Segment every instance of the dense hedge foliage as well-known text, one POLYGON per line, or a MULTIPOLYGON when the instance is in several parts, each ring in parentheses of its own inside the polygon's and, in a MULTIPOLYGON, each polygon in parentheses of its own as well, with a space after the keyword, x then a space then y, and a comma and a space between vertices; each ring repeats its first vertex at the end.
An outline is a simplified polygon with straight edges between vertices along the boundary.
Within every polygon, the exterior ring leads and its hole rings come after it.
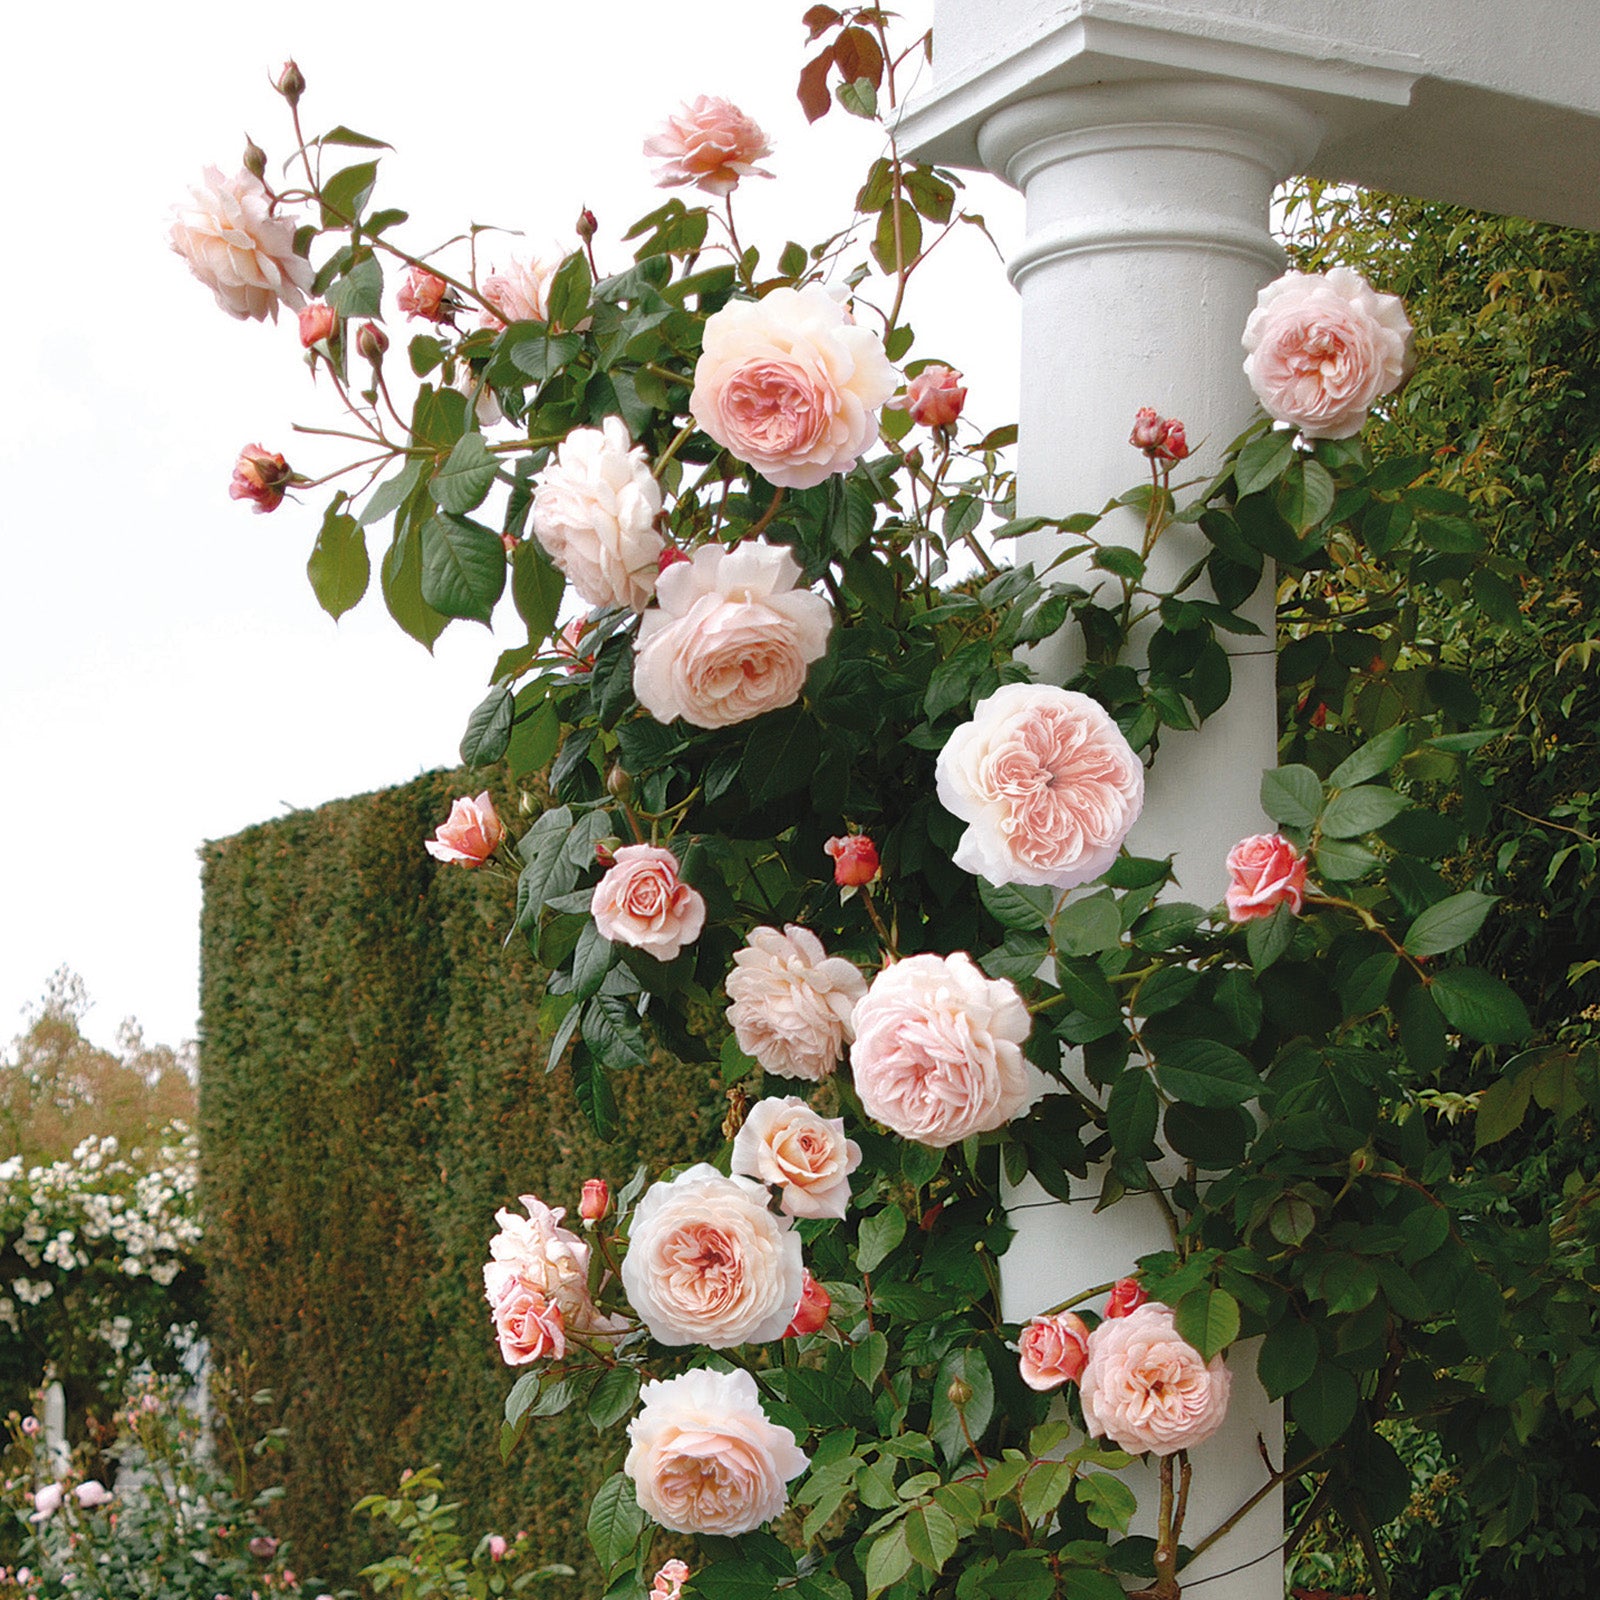
MULTIPOLYGON (((225 1357, 248 1352, 260 1383, 278 1394, 288 1435, 287 1494, 273 1514, 309 1569, 343 1580, 378 1552, 349 1513, 361 1494, 394 1482, 403 1466, 448 1461, 452 1490, 507 1533, 527 1528, 535 1549, 556 1560, 583 1553, 583 1514, 595 1487, 593 1429, 577 1414, 541 1430, 535 1450, 502 1469, 496 1447, 500 1417, 483 1399, 503 1382, 481 1285, 481 1262, 496 1208, 531 1190, 575 1208, 582 1179, 601 1168, 600 1146, 577 1108, 564 1070, 548 1078, 535 1018, 542 976, 525 953, 501 952, 495 926, 505 890, 482 875, 442 871, 420 848, 462 783, 448 773, 264 824, 207 848, 204 879, 201 1124, 215 1340, 225 1357)), ((720 1094, 709 1071, 672 1066, 619 1086, 620 1128, 603 1161, 608 1171, 693 1157, 719 1141, 720 1094)))

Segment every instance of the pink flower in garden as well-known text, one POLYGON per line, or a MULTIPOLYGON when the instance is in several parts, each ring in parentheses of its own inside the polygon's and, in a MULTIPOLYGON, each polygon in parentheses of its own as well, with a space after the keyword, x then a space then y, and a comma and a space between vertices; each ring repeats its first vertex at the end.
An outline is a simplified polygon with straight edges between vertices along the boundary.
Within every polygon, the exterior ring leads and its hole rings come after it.
POLYGON ((1359 433, 1374 402, 1399 388, 1412 369, 1411 325, 1399 296, 1376 292, 1359 273, 1338 266, 1325 274, 1287 273, 1262 289, 1244 330, 1245 372, 1266 413, 1312 439, 1342 439, 1359 433))
POLYGON ((1183 424, 1175 419, 1163 419, 1153 408, 1143 407, 1138 410, 1129 442, 1157 462, 1168 464, 1185 459, 1190 453, 1183 424))
POLYGON ((593 669, 594 654, 584 654, 580 644, 590 626, 588 618, 573 618, 563 626, 554 643, 555 652, 566 659, 564 670, 571 676, 593 669))
POLYGON ((502 1535, 494 1534, 489 1537, 488 1544, 488 1552, 492 1561, 497 1562, 501 1561, 506 1554, 509 1547, 506 1539, 502 1535))
POLYGON ((23 1419, 21 1425, 23 1433, 31 1437, 38 1434, 41 1430, 42 1424, 36 1416, 30 1415, 23 1419))
POLYGON ((459 863, 471 869, 481 865, 491 858, 504 836, 504 825, 498 817, 489 794, 485 791, 475 798, 461 797, 453 801, 449 819, 437 827, 435 837, 425 841, 425 848, 434 858, 447 863, 459 863))
POLYGON ((1006 684, 978 704, 971 720, 954 730, 937 760, 937 795, 944 808, 969 824, 953 856, 955 864, 996 884, 1017 883, 1069 888, 1098 878, 1110 865, 1143 808, 1144 772, 1140 761, 1110 715, 1090 696, 1047 685, 1006 684))
POLYGON ((1087 1433, 1092 1437, 1106 1437, 1131 1454, 1152 1451, 1159 1457, 1196 1446, 1214 1435, 1226 1416, 1232 1377, 1219 1354, 1206 1363, 1194 1347, 1176 1333, 1172 1310, 1158 1302, 1147 1302, 1127 1315, 1101 1322, 1088 1337, 1089 1358, 1080 1377, 1080 1394, 1087 1433))
POLYGON ((944 957, 926 953, 900 960, 877 975, 853 1014, 856 1038, 850 1057, 855 1087, 868 1114, 901 1136, 939 1149, 959 1142, 970 1135, 999 1128, 1023 1112, 1031 1095, 1023 1048, 1032 1022, 1019 994, 1009 980, 988 978, 964 952, 944 957))
POLYGON ((873 882, 880 869, 880 859, 875 843, 864 833, 829 838, 824 845, 824 851, 834 862, 834 881, 840 887, 857 887, 873 882))
POLYGON ((111 1503, 115 1496, 96 1479, 89 1479, 76 1486, 73 1492, 80 1506, 86 1509, 93 1509, 111 1503))
POLYGON ((310 304, 299 312, 298 323, 300 342, 307 350, 319 342, 332 338, 338 329, 338 317, 335 311, 323 302, 318 301, 310 304))
POLYGON ((260 444, 250 444, 241 451, 235 463, 229 490, 230 498, 251 501, 257 514, 276 510, 295 474, 282 455, 266 451, 260 444))
POLYGON ((633 1480, 637 1502, 650 1518, 671 1531, 729 1537, 750 1532, 781 1514, 787 1505, 786 1482, 804 1472, 809 1462, 790 1429, 770 1422, 762 1411, 755 1379, 747 1372, 694 1369, 673 1378, 646 1382, 641 1391, 641 1409, 628 1426, 630 1445, 623 1470, 633 1480))
POLYGON ((507 1365, 518 1366, 541 1360, 559 1360, 564 1356, 566 1347, 564 1320, 559 1305, 547 1297, 542 1290, 522 1281, 512 1281, 502 1296, 491 1303, 491 1312, 502 1357, 507 1365))
POLYGON ((591 913, 603 937, 646 951, 660 961, 670 961, 699 937, 705 922, 706 908, 703 896, 680 879, 677 859, 670 850, 636 843, 615 850, 615 863, 596 886, 591 900, 591 913))
POLYGON ((657 565, 658 575, 666 571, 669 566, 689 561, 690 557, 688 553, 675 546, 664 545, 657 559, 657 565))
POLYGON ((230 181, 216 167, 207 167, 202 185, 192 190, 193 204, 175 207, 170 246, 185 259, 192 273, 212 291, 220 307, 238 319, 276 318, 280 304, 298 311, 315 276, 309 262, 295 253, 293 220, 273 213, 271 198, 261 181, 243 169, 230 181))
POLYGON ((908 381, 906 394, 887 403, 887 409, 907 410, 915 423, 930 428, 946 428, 952 426, 962 413, 968 390, 958 384, 961 374, 942 364, 932 363, 908 381))
POLYGON ((483 1268, 486 1297, 492 1309, 520 1286, 536 1290, 561 1310, 563 1329, 584 1334, 612 1334, 626 1327, 625 1319, 605 1316, 594 1303, 587 1286, 591 1247, 579 1236, 561 1225, 565 1210, 548 1207, 534 1195, 519 1197, 527 1215, 522 1217, 505 1208, 496 1212, 498 1230, 490 1243, 490 1259, 483 1268))
POLYGON ((804 1273, 802 1292, 790 1322, 784 1333, 785 1339, 818 1332, 826 1325, 832 1304, 831 1298, 824 1287, 806 1269, 804 1273))
POLYGON ((1045 1392, 1079 1378, 1087 1359, 1088 1347, 1088 1328, 1075 1313, 1065 1312, 1032 1319, 1021 1334, 1019 1363, 1022 1380, 1036 1391, 1045 1392))
POLYGON ((1308 862, 1287 839, 1276 833, 1250 836, 1233 847, 1226 860, 1230 881, 1224 898, 1231 921, 1238 923, 1271 916, 1280 904, 1286 904, 1297 917, 1302 911, 1308 862))
POLYGON ((795 703, 802 693, 809 665, 825 653, 834 615, 827 599, 798 586, 800 568, 788 549, 752 539, 732 548, 708 544, 697 549, 689 562, 669 565, 656 582, 657 606, 645 612, 635 644, 634 688, 640 702, 655 720, 668 724, 678 716, 700 729, 729 726, 795 703))
POLYGON ((1184 424, 1176 419, 1168 422, 1161 454, 1163 459, 1175 462, 1186 459, 1191 452, 1187 442, 1184 424))
POLYGON ((1107 1300, 1104 1315, 1108 1319, 1124 1317, 1148 1301, 1148 1296, 1135 1278, 1125 1277, 1115 1283, 1107 1300))
POLYGON ((652 1600, 676 1600, 684 1584, 690 1576, 690 1568, 680 1560, 673 1559, 666 1562, 654 1576, 650 1593, 652 1600))
POLYGON ((453 314, 454 306, 450 299, 450 287, 443 278, 421 267, 411 266, 397 296, 398 308, 413 319, 420 319, 436 323, 447 321, 453 314))
POLYGON ((856 1004, 866 993, 866 980, 850 961, 828 956, 819 939, 808 930, 790 923, 781 931, 766 926, 753 929, 746 945, 734 954, 734 965, 725 982, 731 1004, 726 1013, 740 1047, 772 1074, 818 1081, 834 1071, 854 1033, 850 1020, 856 1004))
POLYGON ((744 176, 773 176, 755 164, 772 153, 770 141, 758 125, 730 102, 703 94, 671 115, 659 131, 644 142, 644 153, 663 162, 654 175, 658 187, 674 187, 693 184, 710 193, 722 196, 730 194, 744 176))
POLYGON ((589 1178, 583 1184, 579 1210, 580 1217, 587 1223, 595 1222, 605 1217, 610 1205, 610 1196, 608 1184, 603 1178, 589 1178))
POLYGON ((845 1217, 850 1199, 849 1178, 861 1162, 861 1147, 845 1136, 842 1118, 823 1118, 798 1096, 763 1098, 752 1107, 734 1139, 730 1170, 767 1186, 782 1185, 780 1205, 784 1213, 799 1218, 845 1217))
POLYGON ((38 1489, 31 1496, 35 1508, 27 1520, 36 1524, 42 1523, 49 1519, 62 1505, 65 1495, 65 1486, 60 1482, 54 1482, 38 1489))
POLYGON ((480 287, 483 299, 496 309, 498 316, 485 312, 481 319, 483 326, 497 329, 516 322, 544 322, 548 317, 549 289, 558 264, 535 257, 525 262, 514 258, 506 267, 495 269, 482 280, 480 287))
POLYGON ((734 300, 708 317, 689 404, 694 421, 719 444, 775 485, 805 489, 851 469, 878 436, 878 411, 897 386, 897 375, 875 333, 855 324, 844 306, 818 283, 800 289, 778 288, 757 301, 734 300))

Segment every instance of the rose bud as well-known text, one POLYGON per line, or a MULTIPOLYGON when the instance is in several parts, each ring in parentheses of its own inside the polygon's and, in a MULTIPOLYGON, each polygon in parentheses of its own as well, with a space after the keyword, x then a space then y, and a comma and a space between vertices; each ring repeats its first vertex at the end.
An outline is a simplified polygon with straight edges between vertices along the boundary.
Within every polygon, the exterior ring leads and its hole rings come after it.
POLYGON ((1230 920, 1237 923, 1271 916, 1280 904, 1287 904, 1294 915, 1302 913, 1307 863, 1288 840, 1277 834, 1246 837, 1230 851, 1225 863, 1230 877, 1225 899, 1230 920))
POLYGON ((358 353, 375 367, 379 367, 389 344, 388 336, 379 325, 371 321, 363 323, 357 334, 356 344, 358 353))
POLYGON ((275 85, 277 91, 289 101, 290 107, 294 108, 305 91, 306 81, 295 60, 291 59, 284 64, 275 85))
POLYGON ((397 303, 400 309, 413 319, 421 319, 436 323, 447 321, 453 313, 454 308, 449 300, 449 286, 443 278, 423 268, 413 266, 409 270, 405 281, 397 294, 397 303))
POLYGON ((243 168, 258 180, 264 180, 267 158, 265 152, 246 134, 246 145, 242 159, 243 168))
POLYGON ((1175 463, 1184 459, 1191 453, 1186 438, 1184 424, 1176 419, 1167 422, 1160 452, 1162 458, 1175 463))
POLYGON ((285 490, 295 476, 282 455, 266 451, 260 444, 252 444, 242 450, 235 464, 228 495, 232 498, 251 501, 257 514, 274 511, 283 500, 285 490))
POLYGON ((609 841, 603 840, 595 842, 595 859, 597 864, 604 869, 608 870, 616 864, 615 850, 619 847, 620 841, 616 840, 609 841))
POLYGON ((1108 1298, 1104 1315, 1107 1320, 1125 1316, 1147 1301, 1148 1297, 1135 1278, 1129 1277, 1117 1280, 1108 1298))
POLYGON ((825 853, 835 861, 834 882, 841 887, 861 886, 872 882, 879 872, 880 862, 876 846, 867 835, 853 834, 848 836, 830 838, 824 845, 825 853))
POLYGON ((494 1534, 489 1537, 488 1544, 488 1552, 492 1561, 497 1562, 501 1561, 507 1553, 508 1547, 508 1541, 502 1535, 494 1534))
POLYGON ((907 410, 915 423, 932 428, 949 428, 961 415, 968 390, 958 384, 961 374, 946 366, 935 363, 926 367, 915 377, 909 380, 905 395, 888 403, 888 408, 907 410))
POLYGON ((602 1178, 592 1178, 584 1181, 579 1208, 579 1215, 585 1223, 593 1223, 604 1217, 610 1205, 609 1184, 602 1178))
POLYGON ((593 239, 597 231, 598 223, 595 214, 586 207, 581 210, 575 226, 575 231, 580 239, 587 242, 593 239))
POLYGON ((667 570, 670 566, 691 560, 690 555, 673 546, 665 545, 657 556, 658 575, 667 570))
POLYGON ((480 866, 493 855, 504 835, 504 827, 496 812, 488 792, 483 792, 475 798, 462 797, 454 800, 449 818, 437 828, 435 837, 425 841, 425 850, 442 862, 457 862, 469 868, 480 866))
POLYGON ((333 338, 338 328, 338 316, 331 307, 321 302, 313 302, 299 312, 298 320, 300 341, 303 347, 309 349, 319 342, 333 338))
POLYGON ((589 626, 588 618, 575 618, 564 626, 554 642, 554 648, 557 655, 565 658, 565 671, 571 676, 593 669, 595 658, 593 652, 586 654, 581 650, 581 641, 589 626))
POLYGON ((831 1297, 806 1268, 804 1272, 801 1295, 790 1323, 782 1337, 792 1337, 818 1332, 826 1324, 831 1308, 831 1297))
POLYGON ((1165 435, 1166 423, 1152 407, 1142 407, 1137 411, 1134 426, 1129 438, 1130 444, 1147 453, 1153 453, 1160 448, 1165 435))

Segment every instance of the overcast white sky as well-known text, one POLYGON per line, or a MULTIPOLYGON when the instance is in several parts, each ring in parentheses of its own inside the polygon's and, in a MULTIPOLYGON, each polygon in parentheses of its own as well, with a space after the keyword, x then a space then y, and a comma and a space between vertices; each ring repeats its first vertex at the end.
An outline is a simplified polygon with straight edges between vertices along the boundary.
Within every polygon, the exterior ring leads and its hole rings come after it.
MULTIPOLYGON (((255 441, 311 464, 289 423, 334 420, 301 364, 294 324, 235 323, 166 246, 169 210, 208 163, 236 170, 246 128, 276 160, 288 151, 287 118, 267 79, 292 52, 308 76, 307 131, 342 122, 392 141, 378 197, 412 211, 411 241, 431 245, 475 220, 523 230, 530 249, 561 245, 582 203, 599 213, 601 267, 624 260, 619 233, 660 199, 639 145, 677 101, 703 91, 733 98, 773 136, 777 180, 740 191, 741 230, 749 243, 819 238, 843 221, 857 177, 875 153, 869 129, 838 111, 809 131, 792 94, 803 55, 802 0, 613 0, 604 7, 532 3, 468 11, 398 0, 374 8, 330 0, 282 0, 270 6, 84 4, 19 8, 7 21, 9 73, 0 119, 8 172, 0 287, 7 325, 0 403, 0 743, 6 778, 0 789, 0 1042, 62 962, 81 972, 95 1003, 87 1028, 103 1041, 132 1013, 152 1038, 175 1043, 197 1031, 198 846, 266 818, 385 785, 453 761, 462 724, 502 643, 474 624, 453 625, 431 658, 390 623, 375 593, 337 627, 317 609, 303 572, 326 491, 262 517, 226 497, 231 464, 241 445, 255 441)), ((968 373, 971 415, 991 426, 1015 416, 1017 315, 999 260, 975 233, 943 248, 912 308, 921 354, 940 355, 968 373)), ((984 179, 975 199, 1006 245, 1021 224, 1017 197, 984 179)), ((911 0, 908 19, 926 20, 930 0, 911 0)))

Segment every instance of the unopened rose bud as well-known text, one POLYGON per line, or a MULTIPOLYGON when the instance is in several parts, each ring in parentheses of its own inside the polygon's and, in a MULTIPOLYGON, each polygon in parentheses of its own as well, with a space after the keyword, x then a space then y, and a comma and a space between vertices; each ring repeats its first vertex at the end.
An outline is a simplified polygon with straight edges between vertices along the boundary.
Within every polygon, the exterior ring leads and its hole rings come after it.
POLYGON ((963 1408, 972 1401, 974 1391, 971 1386, 964 1380, 959 1377, 951 1380, 946 1392, 949 1402, 958 1408, 963 1408))
POLYGON ((242 450, 236 461, 229 490, 230 498, 251 501, 257 514, 274 511, 282 501, 286 489, 293 479, 293 472, 282 455, 266 451, 260 444, 252 444, 242 450))
POLYGON ((580 240, 587 242, 593 239, 597 231, 598 223, 595 215, 589 208, 582 208, 574 228, 580 240))
POLYGON ((785 1338, 818 1332, 826 1324, 831 1308, 831 1298, 825 1289, 812 1275, 809 1269, 803 1269, 803 1280, 801 1294, 791 1321, 783 1334, 785 1338))
POLYGON ((631 797, 633 786, 631 777, 619 763, 614 763, 608 771, 605 782, 607 790, 614 798, 625 801, 631 797))
POLYGON ((245 148, 242 159, 243 166, 250 174, 259 180, 263 180, 267 161, 266 153, 247 135, 245 148))
POLYGON ((604 1217, 610 1205, 609 1186, 603 1178, 592 1178, 584 1181, 578 1213, 584 1222, 593 1223, 604 1217))
POLYGON ((595 855, 596 863, 604 869, 608 870, 616 864, 615 850, 616 844, 603 841, 598 841, 595 846, 595 855))
POLYGON ((1356 1151, 1350 1156, 1348 1166, 1349 1173, 1354 1176, 1364 1173, 1371 1164, 1371 1150, 1365 1147, 1356 1151))
POLYGON ((1191 452, 1187 443, 1185 429, 1182 421, 1172 420, 1166 424, 1165 436, 1162 442, 1161 453, 1164 459, 1174 462, 1186 459, 1191 452))
POLYGON ((924 463, 924 457, 920 447, 915 447, 905 453, 904 460, 907 470, 914 474, 920 472, 924 463))
POLYGON ((834 882, 841 887, 861 886, 872 882, 879 872, 880 864, 878 852, 872 840, 864 834, 854 834, 830 839, 824 844, 824 852, 835 861, 834 882))
POLYGON ((306 88, 306 81, 296 62, 291 58, 283 66, 276 82, 277 91, 287 100, 292 108, 296 107, 306 88))
POLYGON ((1141 451, 1152 452, 1160 447, 1166 428, 1166 423, 1152 407, 1142 407, 1137 411, 1129 442, 1141 451))
POLYGON ((959 384, 961 374, 942 364, 934 363, 926 367, 915 377, 909 380, 906 395, 888 403, 890 408, 907 410, 913 421, 923 426, 938 429, 951 427, 961 414, 968 391, 959 384))
POLYGON ((380 366, 389 344, 388 336, 378 324, 368 321, 363 323, 357 334, 356 345, 359 354, 375 367, 380 366))
POLYGON ((658 575, 665 572, 670 566, 680 563, 689 561, 690 557, 683 551, 672 545, 665 545, 658 555, 658 575))
POLYGON ((1108 1320, 1126 1316, 1146 1302, 1148 1297, 1136 1279, 1128 1277, 1116 1281, 1108 1298, 1104 1317, 1108 1320))
POLYGON ((299 336, 303 347, 309 349, 319 342, 333 338, 338 328, 338 316, 331 307, 321 302, 312 302, 298 313, 299 336))
POLYGON ((397 306, 410 317, 437 323, 445 322, 453 315, 454 307, 449 297, 450 287, 444 279, 422 267, 413 266, 408 271, 407 276, 397 295, 397 306))

